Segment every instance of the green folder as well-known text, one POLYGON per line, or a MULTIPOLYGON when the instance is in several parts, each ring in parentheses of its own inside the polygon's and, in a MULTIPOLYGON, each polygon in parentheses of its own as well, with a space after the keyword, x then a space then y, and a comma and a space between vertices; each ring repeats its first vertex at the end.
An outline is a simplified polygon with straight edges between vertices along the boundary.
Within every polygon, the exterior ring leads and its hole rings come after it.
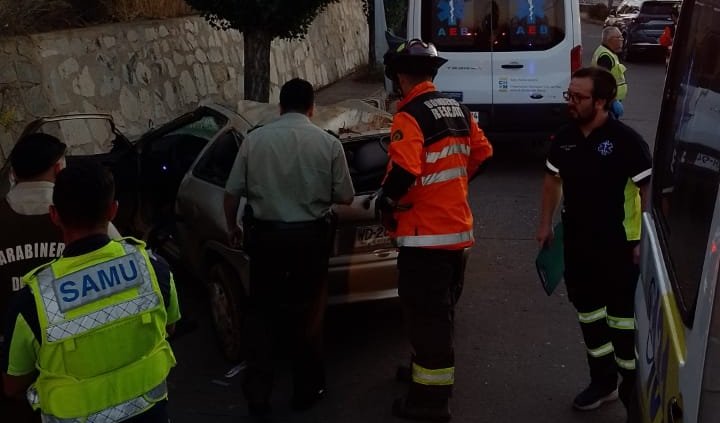
POLYGON ((563 278, 564 270, 564 258, 563 231, 562 221, 554 227, 554 238, 550 246, 544 246, 539 252, 535 261, 538 274, 543 287, 548 296, 552 294, 563 278))

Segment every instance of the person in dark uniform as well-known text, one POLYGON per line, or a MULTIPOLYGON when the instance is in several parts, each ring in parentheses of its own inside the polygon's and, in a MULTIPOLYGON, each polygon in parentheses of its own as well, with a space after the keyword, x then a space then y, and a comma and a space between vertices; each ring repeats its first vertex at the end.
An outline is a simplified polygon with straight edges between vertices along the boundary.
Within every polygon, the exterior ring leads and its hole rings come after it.
MULTIPOLYGON (((0 241, 0 352, 4 337, 4 319, 12 295, 22 288, 22 276, 31 270, 61 255, 64 248, 61 231, 51 221, 48 215, 55 177, 65 166, 64 156, 66 145, 53 136, 45 134, 32 134, 16 142, 9 158, 14 184, 4 199, 0 201, 0 220, 2 227, 0 241)), ((35 415, 25 401, 18 401, 5 397, 0 391, 0 415, 13 416, 14 421, 39 421, 39 415, 35 415)))
POLYGON ((10 305, 5 328, 7 339, 2 352, 3 385, 5 394, 17 398, 26 397, 33 407, 41 412, 44 421, 90 421, 138 423, 164 423, 168 422, 166 377, 176 361, 166 338, 180 317, 177 296, 171 272, 166 262, 146 251, 142 242, 131 238, 112 241, 108 235, 108 224, 117 211, 112 174, 98 164, 84 163, 60 171, 54 189, 49 217, 60 227, 66 247, 59 258, 35 269, 23 276, 24 287, 17 294, 10 305))
POLYGON ((573 405, 577 410, 592 410, 607 402, 620 397, 626 407, 630 405, 636 379, 634 345, 634 293, 639 274, 638 266, 641 205, 647 201, 651 169, 651 158, 647 144, 637 132, 620 121, 607 117, 617 89, 616 79, 607 70, 597 67, 580 69, 573 74, 568 90, 565 94, 572 122, 557 132, 546 162, 547 175, 544 180, 540 221, 536 238, 542 246, 553 241, 552 227, 553 215, 563 195, 562 221, 564 226, 565 276, 569 299, 576 308, 586 347, 591 379, 590 385, 575 398, 573 405), (622 378, 618 391, 618 372, 622 378))
POLYGON ((311 83, 300 79, 294 79, 284 84, 280 93, 280 118, 249 133, 240 148, 226 185, 225 212, 232 245, 239 247, 238 234, 244 230, 242 247, 250 257, 249 304, 246 320, 248 341, 247 368, 244 389, 251 415, 264 415, 270 412, 270 398, 273 382, 273 344, 280 339, 287 342, 293 362, 294 392, 292 407, 297 410, 309 409, 325 393, 325 375, 322 354, 322 328, 327 291, 327 276, 332 230, 329 215, 331 204, 350 204, 355 196, 343 148, 339 140, 310 122, 314 108, 314 93, 311 83), (242 230, 237 222, 240 197, 247 197, 242 230))

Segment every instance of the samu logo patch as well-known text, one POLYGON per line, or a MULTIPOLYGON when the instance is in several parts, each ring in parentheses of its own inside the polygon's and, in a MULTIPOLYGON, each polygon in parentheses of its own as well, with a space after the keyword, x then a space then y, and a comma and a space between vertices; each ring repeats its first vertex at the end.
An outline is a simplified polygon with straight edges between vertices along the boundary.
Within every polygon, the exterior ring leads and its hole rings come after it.
POLYGON ((609 140, 606 140, 599 144, 599 145, 597 149, 598 153, 603 156, 608 156, 613 153, 614 148, 614 144, 609 140))
POLYGON ((141 262, 139 262, 142 258, 135 254, 131 254, 108 261, 103 262, 57 279, 54 285, 56 297, 59 305, 60 311, 65 312, 118 293, 138 286, 144 281, 142 273, 141 262))

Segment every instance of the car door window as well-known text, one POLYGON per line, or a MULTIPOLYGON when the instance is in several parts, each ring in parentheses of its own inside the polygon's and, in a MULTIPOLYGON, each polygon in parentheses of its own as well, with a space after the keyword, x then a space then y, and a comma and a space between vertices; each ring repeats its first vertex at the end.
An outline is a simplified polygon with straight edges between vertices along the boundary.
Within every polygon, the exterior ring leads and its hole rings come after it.
POLYGON ((717 128, 720 105, 720 57, 715 53, 720 40, 720 0, 692 3, 692 23, 684 28, 696 27, 692 37, 679 33, 675 36, 685 42, 673 50, 673 57, 669 71, 655 154, 654 185, 654 213, 665 252, 665 258, 680 310, 687 325, 692 325, 704 263, 708 248, 708 233, 714 214, 720 180, 720 139, 717 128))
POLYGON ((221 135, 205 152, 198 162, 193 171, 194 176, 218 186, 224 187, 226 183, 238 152, 241 143, 243 139, 241 135, 232 130, 221 135))
POLYGON ((208 141, 214 137, 222 128, 225 124, 227 120, 215 115, 204 115, 195 120, 180 127, 168 133, 167 135, 174 135, 185 134, 203 138, 208 141))

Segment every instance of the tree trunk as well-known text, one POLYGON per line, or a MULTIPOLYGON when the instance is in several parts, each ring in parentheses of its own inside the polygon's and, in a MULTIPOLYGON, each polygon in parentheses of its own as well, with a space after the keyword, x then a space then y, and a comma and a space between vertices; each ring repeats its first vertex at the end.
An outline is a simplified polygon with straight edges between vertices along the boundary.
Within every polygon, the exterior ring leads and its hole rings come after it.
POLYGON ((251 29, 244 31, 244 95, 245 99, 261 102, 269 102, 270 68, 270 58, 272 37, 270 33, 262 30, 251 29))
POLYGON ((373 0, 368 0, 368 14, 369 40, 369 52, 368 63, 370 70, 376 66, 376 61, 377 53, 375 47, 375 6, 373 0))

